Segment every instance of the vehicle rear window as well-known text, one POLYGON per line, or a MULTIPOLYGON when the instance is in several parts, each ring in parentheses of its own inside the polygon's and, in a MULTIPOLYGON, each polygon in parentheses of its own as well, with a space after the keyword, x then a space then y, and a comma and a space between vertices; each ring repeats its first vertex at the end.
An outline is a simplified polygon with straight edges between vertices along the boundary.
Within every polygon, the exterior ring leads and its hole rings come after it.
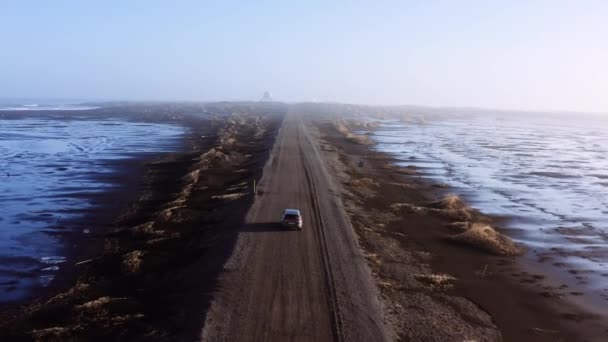
POLYGON ((299 216, 294 214, 287 214, 286 216, 285 214, 285 219, 288 220, 295 220, 299 218, 299 216))

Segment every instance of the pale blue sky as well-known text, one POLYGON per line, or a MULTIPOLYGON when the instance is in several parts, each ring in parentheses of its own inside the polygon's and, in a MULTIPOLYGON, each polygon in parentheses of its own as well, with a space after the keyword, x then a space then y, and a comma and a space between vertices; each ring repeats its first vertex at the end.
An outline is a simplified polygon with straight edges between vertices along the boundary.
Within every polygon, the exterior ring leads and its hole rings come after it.
POLYGON ((288 1, 133 1, 1 0, 0 5, 0 97, 39 97, 171 100, 215 100, 256 99, 267 89, 278 99, 287 101, 320 100, 375 104, 410 104, 440 106, 467 106, 512 109, 589 111, 608 112, 608 1, 533 1, 302 1, 298 4, 288 1))

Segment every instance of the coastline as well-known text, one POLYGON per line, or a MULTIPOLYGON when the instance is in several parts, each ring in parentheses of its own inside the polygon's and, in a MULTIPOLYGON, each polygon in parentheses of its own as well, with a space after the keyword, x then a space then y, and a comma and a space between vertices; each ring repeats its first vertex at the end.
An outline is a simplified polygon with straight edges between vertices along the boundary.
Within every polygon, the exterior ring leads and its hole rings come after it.
POLYGON ((470 205, 493 217, 504 234, 528 247, 528 251, 519 261, 526 272, 543 275, 545 284, 559 284, 559 289, 553 295, 562 297, 608 319, 607 301, 608 297, 606 262, 608 255, 608 237, 605 232, 607 213, 604 183, 606 165, 603 156, 606 136, 593 127, 604 127, 592 119, 569 120, 555 116, 526 118, 492 113, 476 114, 460 117, 456 114, 436 116, 428 115, 418 118, 415 114, 407 113, 385 117, 373 111, 348 120, 360 134, 364 134, 377 144, 373 147, 399 159, 398 165, 407 167, 418 176, 430 181, 447 185, 470 205), (369 119, 365 127, 356 127, 356 121, 369 119))
MULTIPOLYGON (((0 336, 10 339, 25 340, 111 338, 128 339, 146 336, 155 340, 171 340, 175 338, 191 338, 200 332, 201 318, 207 308, 209 296, 204 293, 213 291, 215 279, 234 243, 235 232, 252 200, 249 188, 250 179, 259 177, 280 122, 282 105, 211 104, 203 111, 204 120, 191 113, 179 115, 192 129, 184 140, 184 152, 165 154, 162 158, 147 161, 142 187, 132 184, 136 199, 124 210, 108 210, 108 218, 116 219, 110 227, 103 227, 92 242, 97 248, 84 248, 86 253, 76 252, 78 265, 71 274, 65 274, 65 286, 59 283, 39 298, 19 303, 0 312, 0 336)), ((143 110, 142 120, 155 116, 143 110)), ((167 111, 173 123, 177 115, 167 111)))
MULTIPOLYGON (((62 242, 57 253, 66 259, 61 264, 59 270, 53 274, 55 278, 46 286, 41 286, 34 288, 31 294, 18 300, 3 302, 0 306, 0 310, 18 306, 31 301, 47 299, 54 294, 65 289, 76 280, 78 273, 76 263, 90 258, 100 253, 103 248, 103 236, 114 224, 116 213, 125 209, 132 201, 136 200, 143 184, 139 184, 145 175, 145 164, 163 157, 158 156, 154 157, 142 157, 114 162, 112 166, 115 170, 112 176, 115 180, 111 183, 117 187, 87 198, 92 204, 88 209, 76 209, 82 216, 76 218, 60 221, 60 226, 65 227, 62 231, 52 233, 62 242), (85 229, 89 230, 86 234, 81 232, 85 229)), ((38 277, 43 271, 38 271, 38 277)))
MULTIPOLYGON (((83 263, 76 267, 42 297, 0 312, 0 336, 13 340, 82 339, 102 339, 190 340, 200 337, 201 325, 205 320, 213 293, 219 285, 217 277, 234 248, 237 234, 253 201, 250 185, 253 179, 259 181, 281 122, 283 107, 252 107, 226 104, 224 117, 183 119, 192 129, 184 138, 184 152, 166 154, 161 158, 124 164, 124 180, 132 192, 115 203, 116 195, 101 198, 116 206, 107 208, 109 225, 102 225, 86 239, 74 236, 82 253, 71 261, 83 263), (143 179, 127 171, 134 168, 146 169, 143 179), (125 209, 118 202, 128 201, 131 194, 136 200, 125 209)), ((604 320, 559 296, 559 289, 542 276, 522 267, 520 258, 508 255, 494 255, 478 247, 455 242, 452 238, 462 218, 460 214, 444 209, 440 200, 452 190, 424 179, 413 168, 397 167, 389 154, 372 150, 367 137, 358 135, 326 118, 318 117, 308 121, 313 142, 340 190, 333 194, 344 206, 380 293, 384 311, 384 322, 393 340, 586 341, 605 341, 608 331, 604 320)), ((512 233, 500 228, 509 218, 488 216, 468 208, 479 220, 506 234, 512 233)))
MULTIPOLYGON (((399 213, 396 218, 391 215, 389 208, 396 203, 409 203, 419 207, 425 207, 449 193, 450 189, 420 178, 413 169, 396 167, 394 158, 387 154, 372 150, 362 135, 357 140, 339 129, 328 120, 317 124, 319 140, 326 158, 343 185, 342 197, 347 207, 362 247, 368 255, 368 262, 374 273, 384 301, 387 325, 393 329, 396 339, 421 338, 440 340, 459 338, 475 338, 485 340, 518 340, 553 341, 557 339, 570 340, 600 341, 606 338, 606 325, 602 318, 559 296, 558 284, 548 284, 544 276, 534 273, 523 267, 518 257, 492 255, 473 247, 453 243, 446 238, 454 233, 448 227, 451 220, 436 213, 399 213), (407 318, 413 308, 423 310, 426 318, 407 318), (432 320, 443 320, 442 326, 433 328, 432 320)), ((506 218, 491 217, 481 214, 482 218, 490 224, 499 226, 506 218)))
MULTIPOLYGON (((103 168, 112 169, 112 173, 98 173, 91 177, 92 183, 112 185, 103 191, 79 196, 88 202, 86 207, 69 208, 66 213, 76 213, 78 217, 62 219, 53 226, 58 228, 43 232, 56 238, 59 242, 57 253, 63 260, 58 270, 52 273, 53 279, 46 286, 40 285, 32 288, 30 293, 25 297, 0 303, 0 312, 15 310, 22 305, 34 301, 43 301, 66 289, 77 280, 80 271, 79 262, 90 259, 101 253, 103 249, 104 234, 116 226, 119 214, 127 209, 148 188, 145 179, 149 172, 149 165, 180 154, 187 153, 194 134, 191 130, 195 129, 197 124, 195 119, 171 121, 159 117, 146 120, 137 120, 144 123, 169 123, 178 125, 184 128, 184 134, 179 140, 174 152, 144 153, 129 153, 128 158, 109 159, 102 162, 103 168)), ((106 119, 110 117, 126 120, 133 119, 123 115, 116 109, 109 109, 110 115, 102 115, 92 112, 76 110, 67 112, 50 110, 32 111, 19 115, 13 111, 3 111, 0 116, 10 119, 19 120, 25 118, 42 118, 50 116, 58 120, 69 120, 75 117, 86 120, 106 119)), ((46 273, 39 269, 26 276, 31 277, 39 277, 46 273)), ((71 186, 66 184, 67 189, 71 186)))

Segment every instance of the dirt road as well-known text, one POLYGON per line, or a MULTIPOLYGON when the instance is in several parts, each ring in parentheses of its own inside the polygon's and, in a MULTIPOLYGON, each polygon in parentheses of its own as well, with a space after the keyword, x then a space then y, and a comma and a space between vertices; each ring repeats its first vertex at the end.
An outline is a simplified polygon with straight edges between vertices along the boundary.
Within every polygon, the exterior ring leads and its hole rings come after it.
POLYGON ((378 296, 365 260, 358 246, 332 179, 325 168, 314 141, 309 136, 306 121, 291 111, 285 119, 257 190, 258 194, 239 235, 235 251, 225 266, 201 335, 203 341, 379 341, 386 340, 378 296), (285 231, 277 223, 284 208, 297 208, 303 212, 304 229, 300 231, 285 231))

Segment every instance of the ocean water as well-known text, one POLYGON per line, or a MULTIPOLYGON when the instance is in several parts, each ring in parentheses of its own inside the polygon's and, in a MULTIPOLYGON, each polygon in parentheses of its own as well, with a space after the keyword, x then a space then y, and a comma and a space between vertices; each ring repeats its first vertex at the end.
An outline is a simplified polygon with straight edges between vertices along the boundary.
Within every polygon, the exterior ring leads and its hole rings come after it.
POLYGON ((20 99, 0 98, 0 111, 62 111, 85 110, 94 109, 98 107, 82 104, 88 101, 84 99, 79 100, 71 99, 73 100, 65 99, 37 99, 33 98, 29 99, 20 99))
POLYGON ((557 280, 587 290, 607 311, 608 289, 608 117, 546 117, 515 115, 482 115, 452 116, 446 115, 439 118, 409 122, 401 120, 381 120, 379 129, 371 135, 378 150, 392 154, 402 166, 415 166, 421 177, 449 185, 451 191, 466 198, 472 205, 486 213, 507 218, 504 228, 516 240, 529 248, 528 259, 557 280))
POLYGON ((56 234, 70 230, 77 234, 90 234, 86 227, 69 227, 69 220, 77 218, 93 205, 92 196, 116 186, 109 180, 115 171, 110 161, 177 150, 184 132, 184 127, 165 124, 130 122, 119 119, 106 119, 102 120, 82 119, 61 120, 45 117, 0 121, 0 302, 22 298, 35 289, 49 284, 65 262, 64 243, 56 234))
POLYGON ((54 105, 27 104, 25 105, 6 105, 4 106, 0 105, 0 111, 72 111, 89 110, 97 108, 97 107, 82 105, 60 104, 54 105))

